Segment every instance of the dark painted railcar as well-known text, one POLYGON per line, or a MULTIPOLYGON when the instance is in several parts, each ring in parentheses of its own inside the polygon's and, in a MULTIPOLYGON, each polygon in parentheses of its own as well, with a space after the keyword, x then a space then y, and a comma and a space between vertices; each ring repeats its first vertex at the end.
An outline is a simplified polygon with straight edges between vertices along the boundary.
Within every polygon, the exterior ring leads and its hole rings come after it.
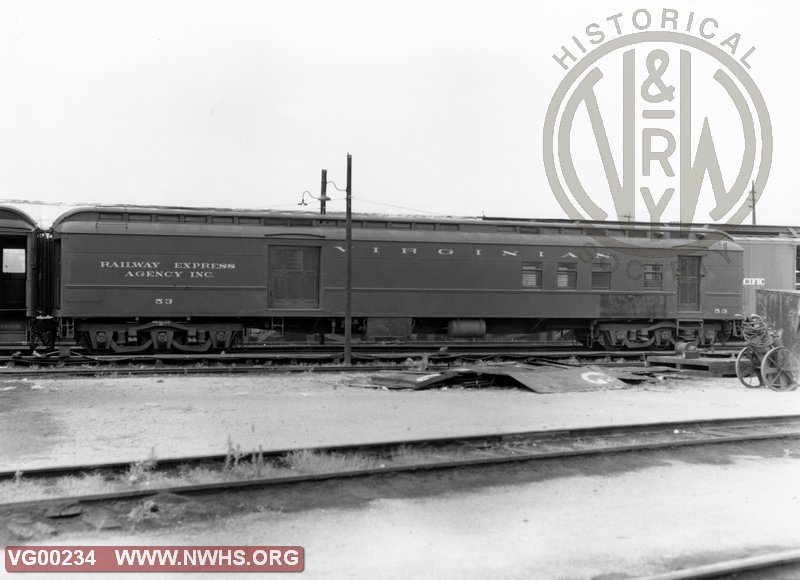
MULTIPOLYGON (((614 347, 668 346, 679 338, 710 342, 734 332, 734 317, 741 311, 742 250, 729 240, 719 240, 706 249, 680 253, 674 249, 688 240, 666 236, 636 239, 639 247, 648 249, 647 257, 631 256, 618 247, 601 246, 580 227, 528 222, 355 216, 353 220, 353 293, 354 338, 365 341, 524 340, 546 330, 571 330, 580 341, 614 347)), ((244 345, 297 341, 320 343, 341 340, 344 330, 346 248, 344 216, 163 208, 103 207, 71 211, 54 222, 52 243, 61 268, 54 307, 62 340, 79 342, 92 349, 125 352, 156 350, 202 351, 244 345)))
POLYGON ((0 349, 17 349, 24 346, 46 343, 49 339, 46 335, 50 329, 50 318, 42 314, 43 307, 39 290, 42 286, 51 283, 37 261, 39 237, 40 232, 35 221, 23 212, 12 207, 0 207, 0 349))

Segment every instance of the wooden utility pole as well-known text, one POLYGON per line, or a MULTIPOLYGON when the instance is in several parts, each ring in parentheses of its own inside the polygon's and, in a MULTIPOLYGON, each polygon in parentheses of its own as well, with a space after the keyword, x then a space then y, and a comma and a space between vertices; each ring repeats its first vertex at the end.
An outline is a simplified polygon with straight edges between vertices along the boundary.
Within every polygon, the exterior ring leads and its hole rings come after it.
POLYGON ((320 201, 320 214, 322 215, 326 214, 326 201, 329 199, 326 194, 327 184, 327 170, 322 168, 321 173, 321 194, 319 199, 320 201))
POLYGON ((755 188, 754 181, 752 181, 752 185, 750 193, 751 195, 752 217, 752 224, 756 226, 756 200, 755 196, 756 192, 755 188))
POLYGON ((351 365, 352 316, 352 220, 351 205, 352 183, 352 157, 348 152, 347 157, 346 211, 346 275, 345 298, 345 340, 344 363, 347 367, 351 365))

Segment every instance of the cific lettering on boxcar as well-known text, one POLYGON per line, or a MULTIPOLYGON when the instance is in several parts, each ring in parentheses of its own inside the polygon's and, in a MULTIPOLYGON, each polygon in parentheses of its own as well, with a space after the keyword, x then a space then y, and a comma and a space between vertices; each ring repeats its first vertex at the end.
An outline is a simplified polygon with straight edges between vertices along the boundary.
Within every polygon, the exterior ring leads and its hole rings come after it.
POLYGON ((765 278, 743 278, 743 286, 765 286, 765 278))

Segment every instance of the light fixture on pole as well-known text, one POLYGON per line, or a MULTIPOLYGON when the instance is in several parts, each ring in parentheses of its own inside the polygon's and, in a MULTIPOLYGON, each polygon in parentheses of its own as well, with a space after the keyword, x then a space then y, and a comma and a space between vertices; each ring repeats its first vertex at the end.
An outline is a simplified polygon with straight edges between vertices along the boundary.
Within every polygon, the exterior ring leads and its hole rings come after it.
POLYGON ((307 195, 311 198, 320 202, 320 214, 325 214, 325 202, 331 201, 331 198, 327 196, 324 192, 319 196, 315 196, 306 190, 302 192, 301 201, 297 205, 303 206, 307 206, 308 204, 305 200, 307 195))

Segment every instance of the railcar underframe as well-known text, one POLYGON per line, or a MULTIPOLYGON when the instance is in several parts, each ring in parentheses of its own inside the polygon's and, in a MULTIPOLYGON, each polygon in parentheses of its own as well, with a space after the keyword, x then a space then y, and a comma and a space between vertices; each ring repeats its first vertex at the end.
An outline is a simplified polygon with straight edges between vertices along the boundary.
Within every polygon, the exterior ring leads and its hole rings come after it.
MULTIPOLYGON (((640 320, 538 319, 433 319, 354 317, 352 335, 356 344, 370 345, 395 343, 437 344, 456 343, 515 343, 526 344, 559 340, 570 340, 587 348, 602 347, 610 350, 623 349, 670 348, 680 341, 690 341, 702 345, 721 343, 740 337, 740 325, 734 320, 712 321, 684 319, 644 321, 640 320)), ((137 321, 60 319, 59 339, 65 344, 75 344, 94 352, 132 353, 169 351, 190 353, 289 345, 336 345, 344 342, 344 318, 300 318, 270 317, 262 319, 228 320, 165 320, 137 321)))

